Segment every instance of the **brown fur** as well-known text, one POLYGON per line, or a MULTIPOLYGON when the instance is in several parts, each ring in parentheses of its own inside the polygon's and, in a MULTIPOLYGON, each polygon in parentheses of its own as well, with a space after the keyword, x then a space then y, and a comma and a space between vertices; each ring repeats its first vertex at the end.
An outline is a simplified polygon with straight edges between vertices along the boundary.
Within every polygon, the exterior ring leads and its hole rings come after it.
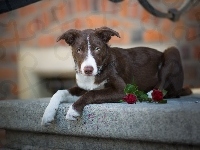
POLYGON ((91 42, 92 49, 99 46, 102 50, 98 52, 92 51, 92 54, 96 61, 98 66, 103 65, 102 69, 99 75, 95 75, 95 83, 98 84, 107 79, 108 81, 105 85, 105 89, 87 91, 78 87, 71 88, 69 91, 72 95, 82 96, 72 105, 77 111, 81 112, 85 105, 97 103, 118 102, 125 95, 123 91, 126 84, 130 83, 134 80, 140 90, 147 92, 155 88, 164 89, 169 93, 164 97, 169 98, 178 97, 182 95, 186 95, 191 94, 191 90, 182 88, 184 79, 183 75, 183 71, 179 52, 177 48, 173 47, 166 49, 163 53, 151 48, 145 47, 137 47, 128 49, 124 49, 116 47, 110 47, 106 44, 111 38, 111 36, 116 36, 120 37, 118 33, 112 29, 105 27, 103 27, 98 29, 92 30, 91 29, 80 31, 72 29, 66 32, 57 39, 59 40, 64 39, 72 48, 72 53, 74 60, 77 64, 79 68, 85 57, 87 53, 87 49, 86 38, 88 34, 92 37, 91 42))

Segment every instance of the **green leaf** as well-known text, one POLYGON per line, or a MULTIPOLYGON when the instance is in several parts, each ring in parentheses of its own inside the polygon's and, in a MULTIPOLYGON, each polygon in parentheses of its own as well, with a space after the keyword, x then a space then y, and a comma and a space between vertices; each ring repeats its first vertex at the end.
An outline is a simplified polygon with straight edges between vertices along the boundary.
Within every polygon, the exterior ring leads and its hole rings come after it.
POLYGON ((138 96, 140 100, 141 99, 145 101, 148 99, 148 96, 145 92, 137 90, 136 92, 137 98, 138 96))
POLYGON ((119 103, 125 102, 123 100, 119 100, 119 103))
POLYGON ((138 99, 139 102, 143 102, 143 100, 139 98, 138 99))
POLYGON ((167 93, 167 91, 166 90, 162 90, 163 96, 164 97, 167 93))
POLYGON ((166 104, 167 102, 167 100, 163 100, 158 102, 160 104, 166 104))
POLYGON ((126 93, 130 93, 134 94, 136 92, 137 88, 137 87, 131 84, 127 84, 124 90, 125 93, 128 94, 126 93))
POLYGON ((144 100, 147 100, 148 99, 148 95, 144 93, 140 95, 140 98, 144 100))
POLYGON ((139 98, 142 93, 141 91, 137 90, 136 89, 135 93, 139 98))
POLYGON ((149 98, 146 100, 150 103, 153 103, 153 100, 150 98, 149 98))

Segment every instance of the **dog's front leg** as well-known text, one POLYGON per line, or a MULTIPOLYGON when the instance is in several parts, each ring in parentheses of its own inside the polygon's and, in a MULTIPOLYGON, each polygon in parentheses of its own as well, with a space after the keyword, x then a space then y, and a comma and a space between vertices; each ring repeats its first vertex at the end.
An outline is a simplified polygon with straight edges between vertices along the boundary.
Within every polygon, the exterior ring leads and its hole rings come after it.
POLYGON ((83 110, 85 106, 89 104, 93 104, 108 103, 119 102, 119 100, 123 98, 125 95, 123 91, 124 87, 125 87, 125 83, 124 82, 123 86, 119 86, 119 88, 117 88, 111 87, 100 90, 93 90, 89 91, 83 95, 72 105, 70 107, 67 113, 66 118, 66 119, 71 120, 76 120, 76 117, 79 116, 80 116, 80 114, 83 110))
POLYGON ((41 124, 45 126, 47 126, 51 124, 51 123, 54 119, 55 115, 60 103, 65 102, 72 103, 70 102, 75 102, 79 97, 80 96, 85 93, 85 90, 82 89, 78 87, 73 87, 75 88, 72 88, 68 90, 58 90, 52 97, 43 115, 41 124))

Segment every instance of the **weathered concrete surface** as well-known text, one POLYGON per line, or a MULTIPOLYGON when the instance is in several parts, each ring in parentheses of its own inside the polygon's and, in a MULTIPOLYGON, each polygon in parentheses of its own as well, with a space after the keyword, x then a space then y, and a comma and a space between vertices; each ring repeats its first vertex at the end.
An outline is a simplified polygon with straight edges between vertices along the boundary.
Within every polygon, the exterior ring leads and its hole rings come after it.
MULTIPOLYGON (((65 120, 66 111, 71 104, 61 104, 55 119, 55 121, 50 127, 42 127, 40 124, 43 113, 50 99, 46 99, 23 101, 19 100, 9 101, 0 101, 0 128, 7 130, 8 135, 13 135, 19 132, 18 136, 22 135, 26 136, 33 134, 32 138, 38 134, 41 136, 48 136, 57 135, 68 137, 75 137, 85 139, 85 137, 95 141, 101 138, 103 143, 107 139, 111 140, 113 144, 117 141, 133 141, 130 143, 144 142, 149 143, 158 143, 162 144, 183 145, 192 145, 199 148, 200 146, 200 95, 196 94, 192 94, 194 95, 183 97, 180 99, 169 99, 167 104, 141 103, 134 104, 132 105, 124 103, 106 104, 95 104, 86 106, 81 117, 76 121, 69 121, 65 120), (30 134, 25 135, 26 132, 30 134)), ((7 136, 13 138, 15 136, 7 136)), ((26 140, 29 141, 28 136, 26 140)))
POLYGON ((163 143, 157 142, 140 141, 130 140, 119 139, 103 138, 96 138, 80 136, 69 136, 65 135, 47 134, 38 133, 9 131, 7 133, 7 148, 10 148, 22 150, 64 150, 62 149, 69 150, 190 150, 188 149, 195 150, 199 150, 198 146, 191 145, 163 143))

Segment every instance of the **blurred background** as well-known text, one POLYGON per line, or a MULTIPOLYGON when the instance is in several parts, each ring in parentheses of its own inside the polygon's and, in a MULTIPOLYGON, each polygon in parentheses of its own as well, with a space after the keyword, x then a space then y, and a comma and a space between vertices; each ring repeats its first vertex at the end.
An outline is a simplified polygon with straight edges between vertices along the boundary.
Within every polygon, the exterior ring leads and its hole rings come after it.
MULTIPOLYGON (((128 47, 141 46, 146 46, 155 48, 161 51, 170 46, 177 46, 180 51, 183 63, 185 80, 183 85, 195 88, 200 88, 200 2, 180 17, 179 21, 173 22, 168 19, 158 18, 153 16, 140 5, 137 0, 124 0, 118 3, 114 3, 108 0, 55 0, 43 0, 15 10, 0 14, 0 99, 33 99, 43 97, 50 97, 58 90, 68 88, 75 85, 74 70, 74 64, 71 55, 70 47, 63 41, 57 43, 56 38, 68 29, 74 28, 79 30, 90 28, 94 29, 103 26, 109 27, 120 33, 121 38, 112 38, 109 43, 112 46, 128 47)), ((165 12, 170 8, 180 8, 185 0, 148 0, 154 7, 165 12)))

